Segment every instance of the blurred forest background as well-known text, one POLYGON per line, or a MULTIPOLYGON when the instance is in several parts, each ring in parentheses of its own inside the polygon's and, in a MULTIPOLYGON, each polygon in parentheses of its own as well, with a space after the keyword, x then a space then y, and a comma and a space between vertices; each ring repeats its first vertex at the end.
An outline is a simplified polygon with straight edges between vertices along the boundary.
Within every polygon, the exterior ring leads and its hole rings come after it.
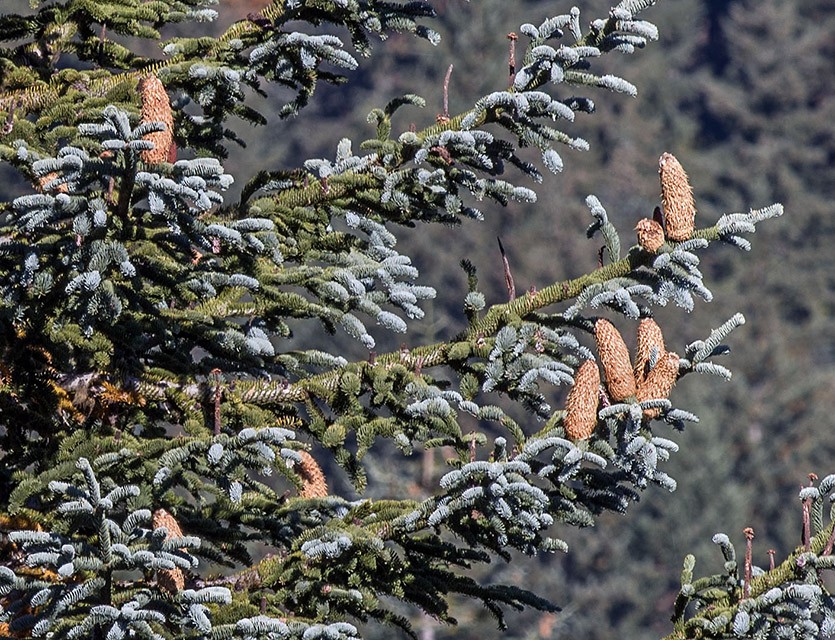
MULTIPOLYGON (((709 539, 722 530, 741 548, 743 527, 755 528, 755 564, 767 566, 769 548, 783 559, 800 541, 801 513, 797 492, 811 474, 835 473, 835 267, 832 263, 835 218, 835 4, 813 0, 665 0, 641 14, 660 28, 660 41, 631 56, 606 56, 596 70, 621 76, 638 86, 638 98, 592 91, 598 113, 578 117, 570 132, 591 142, 590 152, 564 150, 565 171, 537 186, 538 204, 490 208, 484 222, 468 222, 460 229, 418 228, 400 233, 402 254, 410 255, 439 296, 421 328, 403 337, 405 346, 451 337, 464 323, 461 306, 467 279, 458 262, 465 257, 478 267, 481 287, 492 304, 506 299, 496 235, 506 248, 518 291, 581 275, 596 266, 598 248, 583 233, 591 219, 583 199, 597 194, 626 245, 634 243, 633 225, 659 204, 657 162, 662 151, 673 152, 690 173, 702 227, 725 213, 782 202, 787 215, 762 227, 750 256, 731 248, 713 248, 703 265, 715 302, 699 303, 689 316, 674 308, 659 313, 669 348, 678 352, 740 310, 749 322, 730 337, 732 381, 687 377, 674 392, 676 405, 700 415, 701 422, 672 437, 683 449, 667 466, 679 487, 672 496, 652 488, 626 516, 605 516, 594 530, 558 530, 571 546, 569 554, 495 564, 484 578, 518 583, 556 601, 564 610, 557 615, 528 612, 512 616, 507 638, 648 639, 666 635, 684 554, 697 554, 696 576, 718 569, 722 557, 709 539)), ((458 114, 484 94, 507 87, 507 33, 571 9, 571 0, 434 0, 442 42, 436 47, 403 35, 380 44, 343 87, 320 87, 311 105, 296 118, 255 129, 233 122, 248 147, 232 150, 224 165, 241 187, 255 170, 298 167, 307 157, 333 157, 340 137, 352 137, 355 149, 375 132, 365 119, 369 111, 404 93, 417 93, 427 99, 426 110, 401 109, 394 127, 427 126, 442 110, 442 81, 449 65, 454 65, 449 86, 449 113, 458 114)), ((430 621, 418 622, 426 638, 498 638, 493 620, 480 610, 458 608, 458 628, 435 627, 430 621)), ((420 490, 420 455, 413 470, 388 468, 384 450, 372 477, 380 494, 420 490)), ((219 23, 201 27, 213 33, 264 4, 264 0, 221 1, 219 23)), ((611 1, 577 0, 584 23, 607 14, 611 1)), ((24 186, 2 180, 0 190, 5 201, 24 186)), ((317 327, 298 326, 296 340, 312 339, 317 327)), ((345 352, 367 357, 348 342, 345 352)), ((397 349, 402 343, 394 341, 378 350, 397 349)))

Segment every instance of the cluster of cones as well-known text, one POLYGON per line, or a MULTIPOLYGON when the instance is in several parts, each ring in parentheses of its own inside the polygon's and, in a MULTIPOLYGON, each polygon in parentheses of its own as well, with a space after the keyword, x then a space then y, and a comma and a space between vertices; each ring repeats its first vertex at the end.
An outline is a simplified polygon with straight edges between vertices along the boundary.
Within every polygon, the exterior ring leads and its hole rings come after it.
POLYGON ((671 153, 663 153, 659 160, 659 172, 663 213, 656 207, 654 219, 642 218, 635 228, 639 244, 642 248, 650 253, 657 253, 667 239, 679 242, 692 238, 695 228, 695 219, 696 209, 692 189, 687 175, 679 161, 671 153))
MULTIPOLYGON (((631 362, 627 347, 621 335, 611 322, 601 318, 595 322, 595 335, 608 398, 615 402, 642 402, 655 399, 666 399, 679 375, 679 355, 666 351, 661 329, 652 318, 643 318, 638 325, 635 361, 631 362)), ((598 364, 592 360, 586 360, 577 368, 574 384, 568 394, 563 425, 567 436, 573 440, 584 440, 589 438, 597 424, 601 379, 598 364)), ((644 409, 644 417, 649 420, 661 414, 658 408, 644 409)))
MULTIPOLYGON (((628 350, 621 335, 609 321, 600 318, 595 325, 595 334, 608 398, 616 402, 641 402, 653 399, 666 399, 678 377, 679 359, 677 354, 666 351, 661 330, 652 318, 644 318, 638 326, 637 349, 634 365, 630 362, 628 350)), ((649 253, 657 253, 667 240, 682 242, 690 239, 694 236, 696 209, 692 189, 687 175, 679 161, 671 153, 663 153, 659 160, 662 209, 656 208, 654 217, 641 219, 636 227, 639 246, 649 253)), ((563 423, 567 436, 574 440, 584 440, 590 437, 597 423, 601 378, 597 363, 588 359, 580 365, 575 373, 575 381, 566 401, 566 412, 563 423)), ((657 408, 644 409, 644 418, 649 419, 657 417, 661 411, 657 408)))

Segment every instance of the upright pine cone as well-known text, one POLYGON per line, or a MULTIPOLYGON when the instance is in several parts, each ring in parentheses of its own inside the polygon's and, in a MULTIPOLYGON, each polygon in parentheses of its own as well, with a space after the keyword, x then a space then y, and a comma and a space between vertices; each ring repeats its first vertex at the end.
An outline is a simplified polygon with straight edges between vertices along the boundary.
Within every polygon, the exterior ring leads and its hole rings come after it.
POLYGON ((650 370, 650 361, 654 350, 656 353, 656 358, 660 360, 663 356, 665 352, 665 346, 663 336, 660 328, 652 318, 647 317, 642 319, 639 323, 637 333, 637 339, 634 370, 635 378, 639 388, 650 370))
POLYGON ((298 451, 302 459, 298 472, 302 480, 302 488, 299 495, 304 498, 310 498, 325 497, 329 494, 325 476, 321 468, 313 457, 306 451, 298 451))
MULTIPOLYGON (((637 401, 642 402, 648 400, 668 398, 671 390, 678 378, 679 370, 679 356, 672 352, 667 352, 662 356, 640 384, 637 393, 637 401)), ((660 409, 656 408, 644 411, 644 417, 649 418, 656 418, 660 413, 660 409)))
POLYGON ((661 188, 661 196, 666 226, 666 234, 668 238, 677 241, 683 241, 691 238, 695 228, 695 218, 696 210, 691 186, 687 175, 679 161, 671 153, 663 153, 659 160, 659 169, 661 188))
POLYGON ((647 218, 642 218, 635 227, 639 244, 645 251, 654 254, 663 246, 665 240, 664 231, 661 225, 657 221, 647 218))
POLYGON ((141 152, 141 159, 147 164, 155 164, 169 161, 173 141, 173 118, 169 98, 164 86, 156 76, 152 74, 143 78, 138 85, 141 97, 141 122, 163 122, 166 127, 164 131, 153 132, 146 135, 143 139, 153 142, 155 148, 141 152))
POLYGON ((599 397, 600 374, 597 365, 593 360, 586 360, 578 368, 575 375, 574 383, 568 394, 566 402, 566 411, 563 423, 566 435, 573 440, 584 440, 590 437, 597 423, 597 412, 599 397))
MULTIPOLYGON (((183 571, 179 566, 172 569, 165 569, 158 571, 157 581, 160 588, 167 592, 172 596, 183 590, 185 585, 185 579, 183 571)), ((158 509, 153 513, 152 520, 152 526, 156 529, 164 526, 168 532, 166 539, 179 538, 183 536, 182 531, 175 517, 164 509, 158 509)))
POLYGON ((609 396, 618 403, 636 395, 636 382, 627 347, 621 335, 611 322, 601 318, 595 323, 595 334, 598 345, 598 350, 609 396))

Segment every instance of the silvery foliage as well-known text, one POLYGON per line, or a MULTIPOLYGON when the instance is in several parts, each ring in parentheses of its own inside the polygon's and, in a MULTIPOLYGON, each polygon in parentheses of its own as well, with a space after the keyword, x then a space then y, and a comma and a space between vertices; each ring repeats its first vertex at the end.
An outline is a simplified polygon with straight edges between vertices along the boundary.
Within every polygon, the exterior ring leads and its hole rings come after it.
POLYGON ((48 485, 56 503, 54 512, 65 524, 66 533, 31 530, 13 531, 8 537, 23 550, 25 567, 38 573, 24 577, 5 567, 0 570, 0 594, 15 589, 26 594, 14 601, 15 612, 26 605, 33 612, 16 617, 14 629, 30 629, 33 637, 86 638, 94 628, 105 628, 108 638, 160 638, 150 624, 174 623, 180 630, 212 631, 206 603, 231 601, 228 589, 215 587, 175 594, 174 603, 162 606, 166 599, 153 590, 145 589, 136 592, 119 605, 101 605, 101 601, 111 601, 112 591, 119 588, 114 575, 176 570, 194 570, 199 562, 191 551, 200 548, 201 540, 194 536, 174 537, 166 528, 152 529, 149 509, 131 509, 131 503, 140 496, 139 486, 117 484, 112 475, 129 452, 105 455, 92 463, 82 457, 74 464, 77 471, 69 481, 52 480, 48 485), (70 616, 77 621, 68 629, 64 620, 70 616))
POLYGON ((226 251, 266 255, 280 261, 272 222, 262 218, 250 218, 224 223, 204 223, 199 217, 223 204, 222 192, 232 184, 232 178, 213 157, 181 160, 165 168, 143 169, 139 161, 140 153, 154 145, 142 137, 165 126, 159 122, 148 122, 132 127, 128 113, 110 105, 102 112, 102 122, 79 124, 79 133, 97 143, 102 152, 94 156, 81 147, 64 146, 55 158, 41 158, 19 141, 18 156, 31 167, 32 172, 43 179, 42 193, 21 196, 12 203, 16 223, 29 243, 19 246, 14 242, 5 243, 5 251, 26 251, 19 272, 8 279, 3 292, 4 304, 18 306, 25 295, 44 295, 57 285, 62 286, 70 309, 89 336, 97 324, 112 323, 124 312, 138 271, 124 243, 114 237, 116 228, 130 222, 147 210, 152 217, 151 224, 162 223, 170 233, 158 241, 171 244, 191 260, 194 249, 207 253, 202 269, 187 278, 183 286, 204 298, 216 297, 223 288, 259 289, 257 280, 242 274, 226 273, 214 255, 226 251), (136 190, 130 212, 110 200, 114 183, 122 187, 135 179, 136 190), (69 225, 74 231, 47 245, 36 242, 69 225))

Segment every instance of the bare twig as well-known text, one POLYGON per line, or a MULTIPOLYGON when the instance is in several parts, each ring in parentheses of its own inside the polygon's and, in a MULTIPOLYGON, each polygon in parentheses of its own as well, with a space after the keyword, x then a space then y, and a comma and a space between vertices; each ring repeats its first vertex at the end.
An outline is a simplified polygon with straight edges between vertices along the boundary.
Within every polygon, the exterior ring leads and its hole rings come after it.
POLYGON ((752 543, 754 536, 754 530, 750 527, 748 527, 743 530, 746 540, 746 549, 744 569, 743 598, 748 598, 750 595, 750 586, 752 575, 752 558, 753 556, 752 543))
POLYGON ((513 301, 516 297, 516 293, 515 286, 511 272, 508 259, 500 238, 497 237, 503 265, 504 277, 506 286, 508 293, 508 300, 513 301))
POLYGON ((511 87, 515 79, 516 71, 516 42, 519 38, 515 32, 509 32, 506 38, 510 41, 509 48, 508 64, 509 72, 509 80, 511 87))
POLYGON ((214 435, 219 435, 221 431, 221 408, 222 388, 220 382, 221 370, 216 368, 211 371, 213 375, 217 376, 217 380, 214 391, 214 399, 213 397, 214 407, 213 417, 214 423, 214 435))
POLYGON ((450 64, 444 78, 443 89, 443 110, 442 117, 444 122, 449 121, 449 84, 454 65, 450 64))

